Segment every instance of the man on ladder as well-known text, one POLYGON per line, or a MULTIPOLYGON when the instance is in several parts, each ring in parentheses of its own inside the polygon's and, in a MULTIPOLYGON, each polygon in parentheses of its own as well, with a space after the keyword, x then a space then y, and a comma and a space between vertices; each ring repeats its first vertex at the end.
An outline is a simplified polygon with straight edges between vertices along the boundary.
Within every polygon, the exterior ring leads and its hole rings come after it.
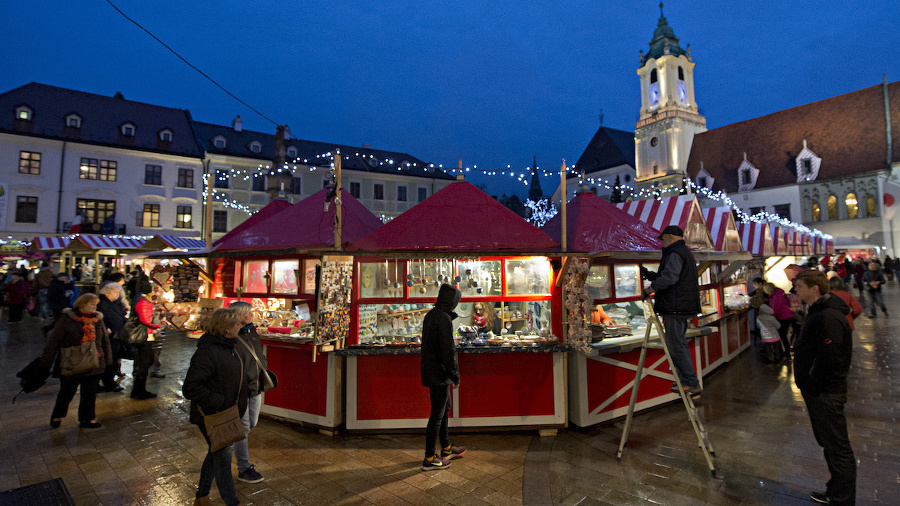
MULTIPOLYGON (((654 305, 655 312, 662 317, 665 331, 664 336, 674 369, 680 380, 685 393, 690 395, 699 394, 702 390, 699 380, 694 370, 685 335, 689 320, 701 312, 699 293, 698 272, 694 257, 683 239, 684 233, 680 227, 671 224, 665 228, 659 237, 663 243, 662 255, 658 272, 652 272, 641 266, 642 277, 651 281, 651 285, 643 291, 642 298, 647 299, 651 294, 656 293, 654 305)), ((672 391, 678 394, 677 385, 673 384, 672 391)))

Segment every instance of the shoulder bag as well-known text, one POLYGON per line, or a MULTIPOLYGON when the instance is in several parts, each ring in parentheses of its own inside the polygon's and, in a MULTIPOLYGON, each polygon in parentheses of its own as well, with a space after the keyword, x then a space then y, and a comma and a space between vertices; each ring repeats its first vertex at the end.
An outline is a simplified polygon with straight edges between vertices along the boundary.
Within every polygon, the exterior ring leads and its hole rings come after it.
POLYGON ((252 345, 238 336, 238 339, 249 351, 258 364, 260 371, 260 379, 262 386, 261 392, 277 387, 278 384, 277 377, 274 373, 264 368, 252 345))
POLYGON ((60 374, 64 376, 71 376, 81 374, 90 370, 100 368, 99 355, 95 340, 91 340, 76 346, 64 347, 60 349, 60 374))
POLYGON ((144 344, 148 338, 148 327, 140 321, 140 318, 134 310, 132 314, 128 319, 125 324, 112 338, 127 344, 144 344))
POLYGON ((206 415, 198 405, 198 410, 203 417, 204 425, 206 432, 210 442, 210 453, 215 452, 231 444, 245 439, 246 435, 241 420, 241 413, 239 413, 238 402, 240 394, 240 390, 243 384, 243 362, 239 355, 237 355, 241 363, 241 376, 238 385, 238 393, 234 403, 232 406, 218 413, 206 415))

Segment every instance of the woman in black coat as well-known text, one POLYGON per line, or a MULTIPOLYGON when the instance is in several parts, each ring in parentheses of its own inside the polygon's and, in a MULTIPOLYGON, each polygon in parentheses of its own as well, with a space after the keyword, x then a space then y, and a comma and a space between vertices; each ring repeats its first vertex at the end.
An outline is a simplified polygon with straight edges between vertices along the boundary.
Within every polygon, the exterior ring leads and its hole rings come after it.
MULTIPOLYGON (((103 316, 103 320, 109 331, 111 338, 125 325, 128 308, 123 296, 123 290, 120 284, 116 282, 106 282, 100 286, 99 291, 100 301, 98 307, 103 316)), ((130 346, 112 338, 111 345, 113 361, 106 368, 101 378, 102 384, 101 391, 108 392, 122 392, 124 388, 118 385, 115 379, 124 350, 123 346, 130 346)))
MULTIPOLYGON (((205 333, 198 342, 198 347, 193 356, 183 386, 183 395, 191 401, 190 422, 198 425, 206 441, 210 443, 203 421, 203 415, 211 415, 225 410, 237 403, 239 412, 244 414, 248 401, 248 387, 242 376, 243 363, 235 347, 242 322, 234 310, 218 309, 200 324, 205 333)), ((239 504, 231 472, 232 444, 214 452, 209 449, 202 465, 196 498, 200 502, 207 499, 214 477, 221 497, 228 506, 239 504)))
POLYGON ((54 428, 60 427, 61 419, 66 416, 69 404, 80 386, 81 394, 78 415, 81 428, 96 428, 102 425, 95 419, 95 404, 98 381, 106 366, 112 362, 109 334, 103 321, 103 315, 97 311, 98 297, 93 294, 84 294, 76 300, 72 309, 65 309, 49 334, 41 360, 41 365, 48 369, 53 366, 55 376, 60 377, 60 390, 51 417, 50 425, 54 428), (80 374, 67 376, 61 374, 60 365, 60 353, 63 348, 78 346, 90 340, 96 341, 96 346, 99 356, 99 367, 80 374))

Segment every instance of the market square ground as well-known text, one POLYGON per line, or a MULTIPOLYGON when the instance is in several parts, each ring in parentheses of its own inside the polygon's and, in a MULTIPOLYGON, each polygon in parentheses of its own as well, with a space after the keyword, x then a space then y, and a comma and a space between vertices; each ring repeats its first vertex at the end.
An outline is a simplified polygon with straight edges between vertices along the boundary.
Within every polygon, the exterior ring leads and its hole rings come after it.
MULTIPOLYGON (((257 484, 236 483, 243 504, 272 505, 303 504, 450 504, 459 505, 550 504, 573 505, 606 504, 809 504, 808 491, 823 489, 828 470, 813 437, 801 396, 793 384, 790 365, 764 365, 755 359, 751 350, 708 377, 698 407, 716 450, 717 477, 711 477, 680 402, 637 416, 622 462, 615 462, 622 422, 582 430, 571 428, 552 438, 539 438, 532 432, 455 432, 453 442, 469 446, 469 453, 446 470, 426 473, 420 470, 423 434, 325 436, 314 430, 263 419, 250 436, 251 458, 266 480, 257 484)), ((122 394, 104 393, 98 397, 97 414, 104 427, 93 430, 78 429, 74 418, 75 400, 60 429, 49 428, 49 414, 59 386, 57 380, 0 411, 0 492, 61 477, 78 505, 184 505, 192 502, 206 446, 197 428, 187 423, 187 403, 181 395, 181 385, 195 342, 180 335, 168 338, 162 357, 167 378, 151 380, 151 388, 161 395, 155 400, 135 401, 122 394)), ((900 351, 896 342, 900 333, 900 289, 896 283, 885 288, 890 318, 858 319, 847 409, 851 440, 859 465, 858 504, 897 504, 900 499, 900 430, 896 422, 900 405, 900 351)), ((0 320, 0 399, 11 399, 19 389, 15 373, 41 351, 42 340, 37 319, 12 327, 0 320)))

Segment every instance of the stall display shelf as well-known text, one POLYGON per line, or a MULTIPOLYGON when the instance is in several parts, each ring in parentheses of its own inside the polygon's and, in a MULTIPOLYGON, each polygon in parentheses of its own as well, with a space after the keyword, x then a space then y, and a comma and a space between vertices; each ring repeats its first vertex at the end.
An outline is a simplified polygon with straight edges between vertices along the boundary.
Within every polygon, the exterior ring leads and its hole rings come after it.
POLYGON ((432 308, 422 308, 400 312, 392 313, 394 312, 388 313, 378 313, 378 317, 382 319, 393 317, 408 315, 420 313, 429 311, 432 308))

